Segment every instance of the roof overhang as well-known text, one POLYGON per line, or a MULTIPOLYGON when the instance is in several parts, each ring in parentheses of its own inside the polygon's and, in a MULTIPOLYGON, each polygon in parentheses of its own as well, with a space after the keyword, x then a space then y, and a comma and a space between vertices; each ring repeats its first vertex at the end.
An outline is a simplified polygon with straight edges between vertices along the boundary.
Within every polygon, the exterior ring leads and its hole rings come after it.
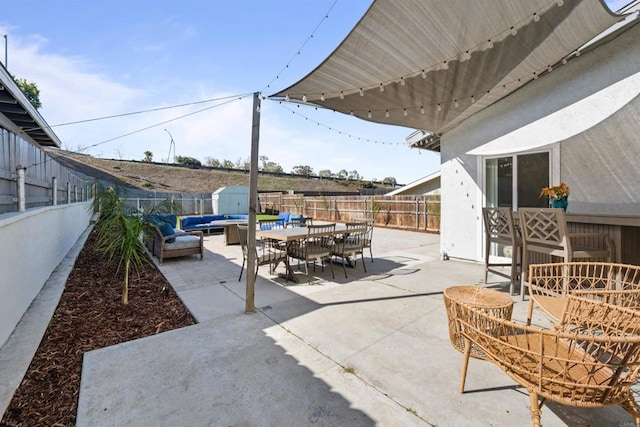
POLYGON ((364 16, 338 48, 318 67, 297 83, 271 96, 275 99, 310 104, 353 115, 365 120, 423 130, 431 134, 415 147, 439 150, 439 135, 451 129, 469 117, 517 90, 527 83, 566 63, 580 53, 577 49, 622 18, 611 13, 601 0, 516 0, 508 2, 501 0, 484 0, 480 2, 460 2, 444 0, 375 0, 364 16))
POLYGON ((4 115, 6 119, 18 128, 22 134, 41 146, 55 147, 60 148, 61 142, 57 136, 38 112, 31 104, 17 85, 4 66, 0 66, 0 114, 4 115))

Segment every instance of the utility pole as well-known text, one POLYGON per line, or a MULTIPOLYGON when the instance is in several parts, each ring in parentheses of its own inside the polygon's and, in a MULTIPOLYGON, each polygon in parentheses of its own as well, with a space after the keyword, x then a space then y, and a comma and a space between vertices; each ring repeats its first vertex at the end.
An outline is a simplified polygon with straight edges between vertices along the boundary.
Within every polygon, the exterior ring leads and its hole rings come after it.
POLYGON ((170 132, 166 129, 164 129, 169 135, 171 139, 170 143, 169 154, 167 159, 167 163, 170 163, 171 149, 172 145, 173 146, 174 154, 174 159, 173 163, 175 163, 175 143, 173 138, 170 132))
POLYGON ((8 69, 8 35, 6 34, 4 34, 5 44, 5 68, 8 69))

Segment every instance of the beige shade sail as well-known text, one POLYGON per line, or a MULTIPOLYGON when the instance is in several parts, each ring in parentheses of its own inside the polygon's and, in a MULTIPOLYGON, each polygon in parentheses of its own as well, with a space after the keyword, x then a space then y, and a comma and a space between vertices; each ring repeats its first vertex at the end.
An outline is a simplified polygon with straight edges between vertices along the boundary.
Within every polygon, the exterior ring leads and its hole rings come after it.
POLYGON ((601 0, 467 0, 376 0, 340 46, 318 67, 297 83, 271 96, 271 98, 311 104, 379 123, 398 125, 440 134, 454 127, 467 118, 513 92, 528 82, 562 65, 578 54, 579 47, 622 18, 611 13, 601 0))

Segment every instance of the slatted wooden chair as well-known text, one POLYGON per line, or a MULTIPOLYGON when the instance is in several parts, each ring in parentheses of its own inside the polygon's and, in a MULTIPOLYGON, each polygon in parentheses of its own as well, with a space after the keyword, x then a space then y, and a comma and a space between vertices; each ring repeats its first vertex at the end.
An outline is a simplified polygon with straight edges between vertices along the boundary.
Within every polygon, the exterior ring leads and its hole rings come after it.
POLYGON ((488 207, 483 209, 483 217, 485 229, 485 269, 484 282, 487 283, 488 273, 491 272, 498 275, 505 276, 502 272, 493 269, 490 267, 505 266, 511 266, 510 276, 510 294, 514 294, 515 288, 515 284, 521 274, 523 245, 519 230, 516 226, 512 209, 505 207, 488 207), (492 244, 501 244, 511 247, 511 263, 490 262, 490 250, 492 244))
POLYGON ((530 324, 534 307, 538 306, 556 323, 560 322, 562 314, 571 294, 629 308, 640 309, 640 266, 609 263, 574 262, 566 263, 534 264, 529 267, 529 282, 528 286, 530 297, 526 324, 530 324))
MULTIPOLYGON (((305 270, 309 284, 311 284, 308 266, 308 262, 313 262, 315 272, 316 261, 320 260, 324 272, 324 261, 330 260, 335 238, 335 223, 330 224, 314 225, 308 225, 306 238, 290 242, 288 249, 288 255, 292 258, 303 262, 305 266, 305 270)), ((333 278, 335 278, 332 262, 329 262, 333 278)))
POLYGON ((345 276, 347 278, 346 264, 349 257, 354 257, 354 266, 357 260, 357 255, 361 256, 364 272, 366 272, 366 266, 364 262, 364 247, 367 231, 367 222, 350 222, 346 224, 346 229, 342 238, 338 239, 332 247, 331 255, 339 257, 342 259, 342 263, 345 276))
POLYGON ((521 208, 518 210, 520 219, 519 224, 522 235, 523 245, 523 260, 522 264, 523 276, 521 283, 521 297, 524 299, 529 263, 530 251, 562 258, 561 262, 570 262, 580 259, 591 259, 595 261, 611 262, 613 255, 612 245, 607 234, 601 233, 568 233, 565 214, 562 209, 546 208, 521 208))
MULTIPOLYGON (((289 267, 288 258, 286 250, 281 249, 268 243, 256 241, 255 260, 256 258, 256 268, 255 275, 257 276, 259 267, 263 265, 269 265, 271 273, 273 271, 279 262, 285 263, 288 272, 289 267)), ((237 224, 238 235, 243 255, 243 259, 239 279, 240 282, 249 251, 248 240, 248 225, 237 224)))
POLYGON ((562 404, 576 407, 593 408, 615 405, 620 405, 633 416, 636 426, 640 426, 640 409, 634 399, 630 389, 637 380, 640 369, 640 317, 637 311, 631 309, 571 295, 563 312, 561 328, 549 329, 524 325, 494 316, 473 306, 465 306, 457 318, 460 330, 467 341, 465 352, 469 352, 472 344, 483 351, 489 361, 493 362, 518 384, 527 389, 530 399, 530 409, 533 426, 541 426, 541 407, 547 399, 562 404))

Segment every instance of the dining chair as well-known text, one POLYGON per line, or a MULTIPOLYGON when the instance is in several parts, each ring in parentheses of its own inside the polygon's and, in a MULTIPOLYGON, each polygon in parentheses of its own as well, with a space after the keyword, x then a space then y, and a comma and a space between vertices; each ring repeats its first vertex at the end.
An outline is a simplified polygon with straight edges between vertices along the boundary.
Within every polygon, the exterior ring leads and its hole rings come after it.
POLYGON ((285 224, 287 228, 288 227, 304 227, 308 224, 312 224, 312 218, 304 217, 293 217, 291 218, 290 218, 289 222, 285 224))
POLYGON ((544 254, 561 258, 563 262, 567 263, 579 259, 591 259, 608 262, 612 262, 613 254, 612 246, 609 236, 604 233, 568 233, 565 212, 558 208, 519 208, 520 228, 522 234, 523 246, 522 278, 520 292, 523 300, 529 265, 530 252, 544 254))
POLYGON ((332 247, 331 255, 341 257, 345 278, 347 278, 346 263, 349 256, 354 257, 354 267, 355 265, 358 253, 361 256, 364 270, 366 273, 366 266, 364 260, 364 244, 368 226, 366 222, 354 222, 350 223, 346 223, 346 229, 341 239, 336 239, 336 243, 332 247))
MULTIPOLYGON (((292 258, 304 262, 308 283, 311 284, 308 266, 309 262, 313 261, 315 270, 316 261, 320 259, 322 267, 322 271, 324 271, 324 261, 330 260, 335 237, 335 223, 330 224, 312 225, 307 225, 307 234, 304 239, 291 241, 288 247, 288 255, 292 258)), ((329 262, 333 278, 335 278, 333 267, 331 262, 329 262)))
POLYGON ((367 229, 365 234, 364 245, 364 249, 368 248, 370 253, 371 262, 373 263, 374 261, 372 253, 372 242, 373 232, 375 224, 375 220, 371 218, 367 218, 363 217, 364 218, 354 218, 354 222, 365 222, 367 225, 367 229))
POLYGON ((483 209, 483 216, 485 231, 485 269, 484 282, 487 283, 488 273, 491 272, 504 277, 510 277, 510 294, 513 295, 515 291, 515 282, 521 275, 523 243, 514 218, 512 209, 508 207, 487 207, 483 209), (506 245, 511 247, 511 262, 509 263, 490 261, 491 244, 499 244, 506 245), (500 271, 494 270, 490 267, 497 267, 500 266, 511 266, 511 271, 509 276, 500 271))
MULTIPOLYGON (((263 242, 256 241, 255 257, 256 261, 256 269, 255 274, 257 278, 258 268, 263 265, 270 265, 270 272, 273 271, 279 262, 284 262, 288 272, 289 268, 288 256, 286 251, 279 248, 263 242)), ((237 224, 238 235, 243 255, 243 260, 239 278, 240 282, 244 268, 249 253, 248 240, 248 225, 237 224)))

